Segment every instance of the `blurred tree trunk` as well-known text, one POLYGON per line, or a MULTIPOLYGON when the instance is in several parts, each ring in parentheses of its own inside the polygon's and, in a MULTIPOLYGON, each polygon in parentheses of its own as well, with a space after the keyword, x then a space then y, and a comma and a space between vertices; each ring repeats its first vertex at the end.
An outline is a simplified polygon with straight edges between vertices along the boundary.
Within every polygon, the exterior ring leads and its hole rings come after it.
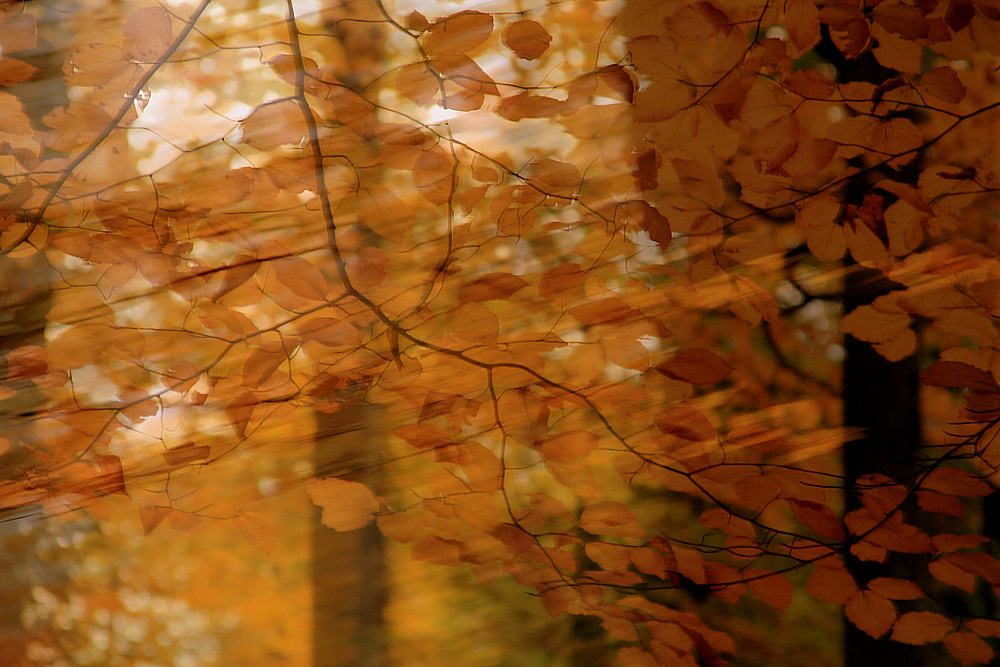
MULTIPOLYGON (((382 537, 374 523, 355 531, 338 533, 320 523, 321 509, 316 507, 314 511, 312 547, 313 614, 313 667, 381 667, 386 665, 386 633, 383 616, 387 593, 387 575, 382 537)), ((364 483, 378 494, 380 490, 378 459, 384 445, 384 434, 379 431, 377 409, 365 404, 349 405, 332 414, 318 413, 315 464, 318 477, 336 476, 364 483)))
MULTIPOLYGON (((314 605, 313 667, 382 667, 387 664, 387 635, 383 615, 387 594, 387 574, 383 538, 374 522, 361 529, 345 533, 338 533, 320 523, 321 510, 315 507, 313 525, 313 581, 314 605)), ((336 0, 321 5, 320 14, 325 33, 334 39, 315 43, 320 50, 336 42, 340 47, 324 54, 335 78, 341 83, 371 99, 377 96, 377 77, 385 69, 383 48, 385 34, 382 15, 375 0, 336 0)), ((318 431, 314 463, 317 478, 336 476, 363 483, 378 495, 381 491, 380 463, 385 451, 385 436, 378 419, 378 408, 359 402, 352 402, 335 413, 317 413, 318 431)), ((365 243, 378 243, 372 235, 365 243)))
MULTIPOLYGON (((0 436, 8 441, 9 447, 0 458, 0 479, 18 479, 29 462, 29 449, 37 435, 33 433, 34 414, 44 407, 44 397, 29 377, 17 377, 7 354, 21 347, 45 345, 46 316, 51 308, 53 272, 44 254, 20 254, 16 251, 0 259, 0 384, 17 392, 12 398, 0 401, 0 436)), ((38 69, 32 80, 4 89, 19 99, 28 117, 40 129, 43 116, 68 102, 62 66, 75 35, 68 22, 77 11, 77 2, 57 3, 30 3, 30 17, 24 3, 10 3, 0 14, 0 21, 9 24, 3 34, 15 41, 0 45, 6 56, 12 56, 38 69), (33 16, 35 30, 31 30, 33 16)), ((22 610, 31 593, 31 585, 40 580, 58 584, 66 574, 59 572, 38 572, 30 557, 41 532, 32 507, 0 514, 0 661, 3 666, 28 665, 26 655, 30 636, 22 621, 22 610)))

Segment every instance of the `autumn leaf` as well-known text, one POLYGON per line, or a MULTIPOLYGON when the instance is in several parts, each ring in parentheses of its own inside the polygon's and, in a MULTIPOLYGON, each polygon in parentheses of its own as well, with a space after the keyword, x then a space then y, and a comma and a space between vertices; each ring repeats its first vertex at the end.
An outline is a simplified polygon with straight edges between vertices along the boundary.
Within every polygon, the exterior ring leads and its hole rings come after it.
POLYGON ((650 238, 658 244, 662 250, 666 250, 672 240, 671 228, 668 219, 653 207, 643 200, 631 200, 620 205, 625 216, 630 222, 649 234, 650 238))
POLYGON ((853 578, 846 569, 825 567, 821 565, 814 570, 806 584, 804 591, 819 601, 837 604, 843 604, 854 597, 859 590, 853 578))
POLYGON ((845 604, 845 612, 848 619, 859 629, 876 639, 880 638, 886 634, 896 620, 896 611, 892 603, 884 597, 870 590, 863 589, 856 592, 845 604))
POLYGON ((595 535, 600 535, 616 537, 642 537, 645 533, 638 524, 634 515, 624 504, 614 501, 604 501, 586 507, 582 513, 579 526, 583 529, 595 535))
POLYGON ((947 650, 964 665, 987 663, 994 657, 994 651, 983 639, 970 632, 953 632, 944 638, 943 643, 947 650))
POLYGON ((322 508, 322 523, 339 532, 354 530, 368 524, 379 511, 379 504, 373 493, 362 484, 337 478, 311 479, 306 484, 306 490, 313 503, 322 508))
POLYGON ((466 53, 483 43, 491 34, 493 27, 493 19, 491 15, 476 11, 463 11, 439 20, 427 28, 422 39, 422 45, 426 53, 431 57, 466 53))
POLYGON ((540 57, 549 47, 552 37, 541 24, 533 20, 523 19, 510 24, 506 27, 503 34, 503 41, 518 57, 527 60, 534 60, 540 57))
POLYGON ((670 359, 656 366, 656 370, 673 379, 700 385, 716 384, 729 376, 733 369, 716 354, 708 350, 693 348, 681 350, 670 359))
POLYGON ((514 294, 528 285, 522 278, 508 273, 500 272, 495 272, 483 275, 464 284, 459 290, 459 303, 481 302, 493 300, 503 300, 508 299, 514 294))
POLYGON ((940 641, 955 628, 953 622, 945 616, 932 612, 920 611, 922 612, 909 612, 901 615, 894 625, 892 634, 890 638, 894 641, 908 644, 919 645, 940 641))
POLYGON ((254 148, 264 151, 274 150, 283 145, 300 145, 308 134, 308 128, 298 105, 294 100, 280 100, 275 102, 266 103, 256 108, 240 125, 242 129, 242 142, 254 148))
POLYGON ((124 25, 124 40, 121 52, 127 57, 137 61, 153 61, 160 57, 170 44, 172 40, 171 17, 164 8, 157 6, 138 8, 130 14, 124 25))
POLYGON ((937 99, 950 104, 956 104, 966 97, 966 88, 961 82, 956 71, 951 66, 943 66, 932 69, 921 76, 917 85, 917 89, 937 99))
POLYGON ((921 372, 920 377, 926 385, 955 388, 966 388, 983 393, 1000 393, 1000 386, 991 374, 963 362, 945 360, 936 362, 921 372))

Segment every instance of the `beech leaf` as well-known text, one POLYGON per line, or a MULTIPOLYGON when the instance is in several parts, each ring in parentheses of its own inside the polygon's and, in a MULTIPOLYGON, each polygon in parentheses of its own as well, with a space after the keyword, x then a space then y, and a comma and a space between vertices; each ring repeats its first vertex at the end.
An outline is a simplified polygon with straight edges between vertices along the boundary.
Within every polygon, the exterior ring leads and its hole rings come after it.
POLYGON ((491 34, 493 27, 493 19, 491 15, 472 10, 460 12, 444 18, 437 21, 426 30, 422 39, 422 45, 426 53, 431 56, 440 56, 466 53, 483 43, 491 34))
POLYGON ((657 370, 673 379, 693 384, 704 385, 715 384, 725 379, 734 369, 712 351, 702 349, 692 348, 681 350, 670 359, 656 366, 657 370))
POLYGON ((536 21, 524 19, 512 23, 504 30, 503 41, 518 57, 527 60, 534 60, 540 57, 549 47, 553 37, 536 21))
POLYGON ((954 623, 946 617, 933 612, 923 611, 909 612, 901 615, 894 625, 891 640, 907 644, 920 645, 940 641, 954 629, 954 623))
POLYGON ((880 638, 886 634, 892 626, 896 619, 896 610, 892 603, 884 597, 870 590, 864 589, 858 591, 846 602, 845 613, 848 619, 859 629, 876 639, 880 638))

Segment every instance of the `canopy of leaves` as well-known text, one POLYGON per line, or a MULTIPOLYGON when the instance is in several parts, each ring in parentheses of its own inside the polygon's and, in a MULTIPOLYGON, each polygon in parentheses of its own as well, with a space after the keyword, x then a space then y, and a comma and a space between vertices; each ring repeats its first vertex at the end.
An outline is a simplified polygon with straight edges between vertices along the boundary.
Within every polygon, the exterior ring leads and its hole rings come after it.
MULTIPOLYGON (((26 110, 38 33, 31 3, 0 2, 0 252, 14 273, 35 261, 51 275, 51 303, 36 341, 4 347, 1 508, 39 505, 52 516, 99 508, 127 496, 147 533, 169 513, 217 515, 196 473, 242 454, 262 425, 376 404, 391 440, 374 464, 398 481, 378 491, 351 477, 364 466, 325 471, 304 485, 330 528, 346 532, 375 522, 386 538, 409 546, 411 559, 469 568, 483 582, 506 574, 539 597, 552 616, 590 616, 601 623, 622 664, 720 664, 738 653, 737 644, 697 602, 755 600, 783 614, 802 594, 838 606, 862 632, 910 645, 938 643, 962 665, 990 660, 999 631, 973 608, 959 618, 940 591, 998 590, 1000 576, 994 543, 915 516, 970 517, 975 499, 993 493, 1000 459, 996 312, 1000 311, 1000 241, 995 232, 1000 146, 996 146, 1000 13, 992 3, 955 0, 622 1, 418 11, 401 3, 245 3, 237 30, 232 8, 205 0, 167 5, 139 4, 60 54, 68 101, 35 118, 26 110), (850 335, 892 362, 931 350, 939 358, 922 373, 932 429, 907 478, 867 475, 848 490, 862 505, 843 515, 841 447, 850 436, 839 416, 841 334, 850 335), (918 554, 927 562, 922 578, 854 580, 844 556, 880 564, 893 554, 918 554), (835 321, 844 277, 866 269, 889 279, 893 289, 835 321), (647 499, 682 498, 696 516, 681 522, 647 499)), ((32 298, 29 286, 11 277, 0 296, 13 314, 32 298)))

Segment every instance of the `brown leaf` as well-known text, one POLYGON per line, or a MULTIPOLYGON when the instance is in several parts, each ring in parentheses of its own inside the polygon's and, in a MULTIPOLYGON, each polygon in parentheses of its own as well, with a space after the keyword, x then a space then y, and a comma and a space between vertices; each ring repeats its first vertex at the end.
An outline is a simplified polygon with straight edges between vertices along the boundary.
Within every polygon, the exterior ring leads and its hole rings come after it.
POLYGON ((211 455, 211 447, 204 445, 197 445, 192 442, 190 442, 165 450, 162 454, 163 458, 170 467, 180 467, 196 461, 205 461, 209 459, 211 455))
POLYGON ((733 369, 716 354, 708 350, 693 348, 679 351, 673 358, 658 365, 655 369, 673 379, 693 384, 706 385, 720 382, 730 375, 733 369))
POLYGON ((967 91, 965 87, 960 80, 957 72, 951 66, 942 66, 931 70, 921 76, 917 85, 917 89, 937 99, 950 104, 956 104, 964 99, 967 91))
POLYGON ((486 274, 467 282, 459 290, 459 303, 467 303, 509 299, 512 295, 528 285, 523 279, 509 273, 498 272, 486 274))
POLYGON ((665 251, 672 241, 672 234, 668 219, 655 208, 643 200, 631 200, 620 204, 621 208, 627 219, 649 234, 651 239, 657 243, 665 251))
POLYGON ((512 23, 504 30, 503 41, 520 59, 531 60, 539 58, 549 47, 552 37, 541 24, 535 21, 524 19, 512 23))
POLYGON ((991 374, 963 362, 941 360, 924 369, 919 376, 925 385, 955 388, 967 388, 979 393, 1000 393, 1000 386, 991 374))

